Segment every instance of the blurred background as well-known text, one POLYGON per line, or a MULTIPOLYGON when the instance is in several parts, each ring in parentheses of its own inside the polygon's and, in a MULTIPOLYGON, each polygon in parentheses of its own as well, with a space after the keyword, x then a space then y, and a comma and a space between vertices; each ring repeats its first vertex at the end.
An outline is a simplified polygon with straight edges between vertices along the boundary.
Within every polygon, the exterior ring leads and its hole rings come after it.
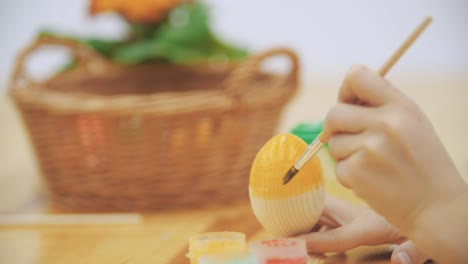
MULTIPOLYGON (((284 1, 262 0, 205 0, 211 9, 212 25, 220 36, 253 52, 260 51, 280 45, 292 48, 299 54, 303 67, 301 71, 302 90, 287 107, 278 127, 277 132, 289 131, 297 123, 322 120, 328 108, 335 100, 336 92, 345 73, 352 64, 365 64, 374 69, 379 67, 423 18, 428 15, 434 16, 434 22, 389 74, 388 78, 417 101, 430 117, 459 168, 465 176, 468 171, 468 153, 459 147, 460 141, 465 145, 468 132, 468 50, 468 2, 463 0, 443 1, 439 0, 391 1, 358 0, 352 1, 316 1, 294 0, 284 1)), ((95 17, 88 16, 88 0, 63 1, 59 0, 0 0, 0 92, 7 93, 6 85, 18 51, 32 41, 40 29, 51 28, 59 32, 81 36, 119 37, 123 34, 124 25, 117 15, 107 14, 95 17)), ((0 137, 0 210, 10 211, 17 207, 24 208, 30 194, 39 187, 40 182, 29 142, 13 107, 7 107, 0 115, 1 121, 10 125, 2 125, 0 137)), ((39 71, 46 69, 51 59, 43 55, 37 64, 39 71)), ((2 104, 12 104, 4 98, 2 104)))
MULTIPOLYGON (((222 36, 254 51, 269 48, 276 45, 286 45, 293 48, 300 54, 304 67, 304 76, 319 75, 323 73, 344 73, 349 66, 355 63, 364 63, 376 69, 424 16, 431 15, 435 18, 430 28, 403 59, 393 72, 401 72, 409 70, 466 71, 468 63, 468 18, 465 14, 468 10, 468 2, 461 0, 442 1, 438 0, 423 0, 407 1, 403 0, 387 1, 358 0, 354 1, 308 1, 302 0, 280 1, 258 0, 253 1, 205 0, 212 9, 213 27, 222 36)), ((0 80, 5 83, 18 50, 30 42, 40 29, 51 28, 72 34, 116 37, 121 35, 124 27, 119 17, 113 14, 92 17, 87 14, 88 1, 84 0, 63 1, 57 0, 1 0, 0 14, 2 24, 0 28, 1 40, 0 80)), ((5 84, 0 89, 5 90, 5 84)))

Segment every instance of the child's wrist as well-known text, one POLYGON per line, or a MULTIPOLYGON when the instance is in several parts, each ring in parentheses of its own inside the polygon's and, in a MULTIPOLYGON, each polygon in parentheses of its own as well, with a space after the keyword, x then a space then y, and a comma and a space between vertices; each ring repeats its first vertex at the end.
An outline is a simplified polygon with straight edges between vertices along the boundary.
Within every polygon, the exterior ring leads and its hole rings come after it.
POLYGON ((460 201, 468 202, 468 185, 464 182, 462 177, 456 170, 448 171, 442 174, 448 176, 441 182, 433 182, 432 184, 433 188, 426 188, 419 200, 419 203, 415 206, 411 212, 407 212, 407 218, 397 226, 403 233, 408 234, 421 228, 421 226, 437 226, 435 223, 444 224, 447 218, 456 213, 457 209, 455 205, 460 203, 460 201))
POLYGON ((465 184, 460 190, 449 199, 440 199, 435 201, 433 205, 427 206, 411 221, 400 229, 403 234, 415 242, 416 244, 421 245, 421 249, 427 253, 431 253, 430 251, 435 250, 429 245, 438 245, 438 250, 442 252, 450 252, 454 257, 460 253, 454 251, 455 246, 452 244, 456 241, 460 241, 456 237, 464 237, 468 236, 468 227, 465 220, 468 219, 468 188, 465 184))

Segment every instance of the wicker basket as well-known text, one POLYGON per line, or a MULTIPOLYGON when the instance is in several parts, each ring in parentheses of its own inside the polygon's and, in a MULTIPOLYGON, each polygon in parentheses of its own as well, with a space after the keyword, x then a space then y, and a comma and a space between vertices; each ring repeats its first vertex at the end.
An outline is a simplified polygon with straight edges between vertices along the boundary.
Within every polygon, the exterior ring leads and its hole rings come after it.
POLYGON ((283 48, 275 49, 248 58, 241 65, 209 65, 183 66, 150 64, 134 66, 115 65, 105 60, 92 50, 71 40, 45 37, 39 39, 20 54, 10 84, 10 92, 21 113, 33 144, 40 169, 48 188, 52 204, 62 210, 87 211, 145 211, 163 208, 190 207, 230 203, 248 198, 247 188, 250 165, 257 151, 274 134, 281 111, 298 87, 298 58, 292 51, 283 48), (43 82, 35 82, 28 77, 23 68, 28 55, 43 45, 66 46, 80 63, 78 68, 57 75, 43 82), (263 60, 278 55, 286 55, 292 62, 292 69, 288 75, 271 74, 259 70, 259 65, 263 60))

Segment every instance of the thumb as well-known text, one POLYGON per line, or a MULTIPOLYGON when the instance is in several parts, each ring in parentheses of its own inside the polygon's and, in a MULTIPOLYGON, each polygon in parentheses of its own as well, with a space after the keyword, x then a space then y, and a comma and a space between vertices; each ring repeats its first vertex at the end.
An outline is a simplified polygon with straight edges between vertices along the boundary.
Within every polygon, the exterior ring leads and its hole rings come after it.
POLYGON ((422 264, 426 262, 429 258, 417 248, 413 241, 406 241, 398 246, 393 252, 391 258, 391 263, 394 264, 422 264))

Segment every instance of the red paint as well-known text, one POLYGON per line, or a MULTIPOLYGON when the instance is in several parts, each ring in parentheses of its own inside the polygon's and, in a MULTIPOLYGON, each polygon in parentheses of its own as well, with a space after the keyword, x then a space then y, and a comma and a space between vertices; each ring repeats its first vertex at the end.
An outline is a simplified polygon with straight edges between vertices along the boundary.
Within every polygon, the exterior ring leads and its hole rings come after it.
POLYGON ((269 247, 276 248, 280 248, 296 246, 298 242, 294 241, 290 241, 281 239, 275 239, 273 240, 262 241, 261 244, 269 247))

